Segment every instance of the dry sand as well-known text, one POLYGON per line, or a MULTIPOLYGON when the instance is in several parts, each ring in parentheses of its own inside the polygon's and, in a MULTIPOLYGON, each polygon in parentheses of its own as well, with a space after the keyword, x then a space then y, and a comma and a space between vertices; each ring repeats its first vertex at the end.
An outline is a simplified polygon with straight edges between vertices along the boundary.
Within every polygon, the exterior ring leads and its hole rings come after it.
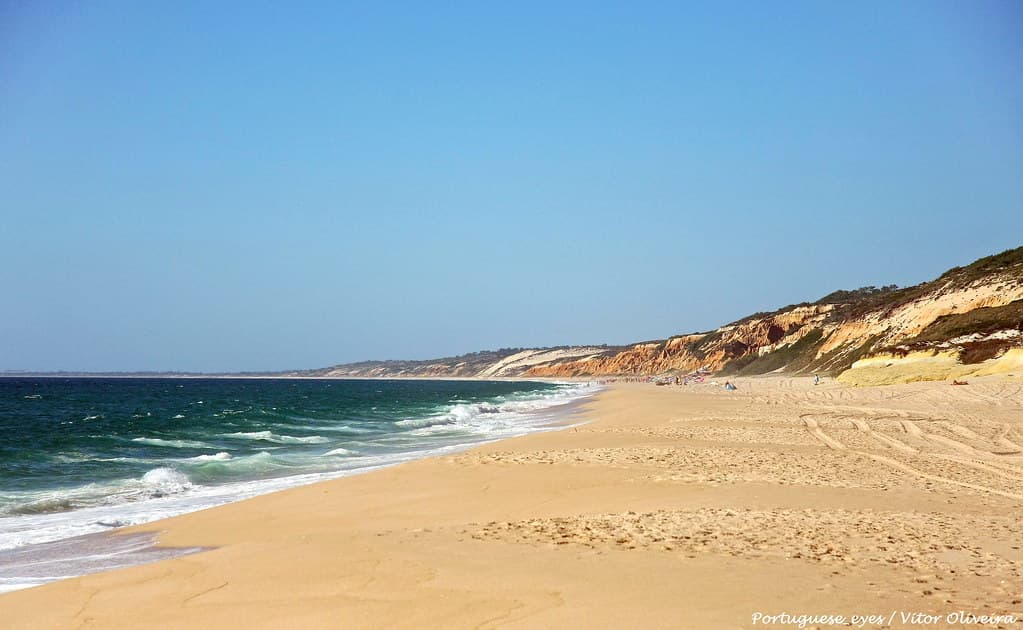
POLYGON ((762 378, 741 380, 735 393, 705 386, 668 387, 635 384, 615 385, 586 407, 584 426, 496 443, 461 454, 411 463, 382 471, 298 488, 132 529, 159 532, 162 545, 216 547, 207 552, 0 595, 0 626, 16 628, 129 627, 176 628, 467 628, 492 627, 753 628, 753 613, 826 614, 967 613, 1023 616, 1023 383, 988 379, 963 387, 929 383, 854 389, 830 382, 814 387, 809 379, 762 378))

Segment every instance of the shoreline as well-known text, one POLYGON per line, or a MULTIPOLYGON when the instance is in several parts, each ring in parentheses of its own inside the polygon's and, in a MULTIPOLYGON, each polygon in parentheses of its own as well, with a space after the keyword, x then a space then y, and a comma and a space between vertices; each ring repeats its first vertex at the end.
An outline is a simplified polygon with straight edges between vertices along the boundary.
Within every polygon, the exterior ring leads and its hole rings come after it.
MULTIPOLYGON (((68 511, 4 516, 0 524, 10 527, 4 534, 18 537, 24 532, 39 531, 29 543, 0 549, 0 594, 102 571, 130 567, 159 558, 168 558, 193 553, 201 547, 163 553, 158 546, 123 545, 123 539, 133 536, 132 529, 174 518, 296 488, 374 472, 422 459, 454 455, 479 446, 534 433, 559 430, 576 425, 582 405, 601 389, 595 387, 575 389, 576 397, 519 413, 523 416, 518 430, 510 435, 465 435, 463 441, 447 444, 422 443, 405 451, 382 455, 355 468, 341 467, 334 471, 306 472, 278 477, 244 480, 213 485, 196 485, 192 492, 134 502, 90 506, 68 511), (79 532, 53 538, 57 527, 79 532), (43 566, 52 567, 50 572, 39 572, 43 566), (21 566, 27 573, 17 573, 21 566)), ((154 462, 160 471, 165 464, 154 462)))
POLYGON ((713 388, 671 388, 615 383, 582 405, 586 424, 484 444, 460 453, 423 459, 361 475, 312 484, 126 529, 125 533, 157 533, 160 547, 209 547, 209 551, 0 595, 11 627, 62 626, 89 621, 101 627, 186 627, 201 623, 270 627, 285 624, 315 627, 555 627, 580 623, 596 627, 749 627, 754 612, 853 614, 886 611, 1023 615, 1018 528, 1023 502, 1016 479, 1023 479, 1023 457, 997 454, 996 440, 1023 442, 1021 385, 997 380, 979 382, 968 393, 941 383, 881 388, 813 387, 808 379, 766 378, 732 393, 713 388), (939 402, 956 411, 951 418, 933 414, 939 402))

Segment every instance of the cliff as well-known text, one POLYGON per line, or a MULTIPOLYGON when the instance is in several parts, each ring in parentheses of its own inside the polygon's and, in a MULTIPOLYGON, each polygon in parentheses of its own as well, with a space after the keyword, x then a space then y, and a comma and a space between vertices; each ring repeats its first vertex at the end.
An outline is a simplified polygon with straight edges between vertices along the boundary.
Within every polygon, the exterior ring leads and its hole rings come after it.
POLYGON ((748 375, 777 372, 841 374, 844 381, 878 383, 910 380, 926 358, 926 378, 947 378, 963 375, 1023 370, 1023 247, 978 260, 968 266, 951 269, 935 280, 911 287, 868 287, 852 291, 837 291, 814 302, 788 306, 770 313, 758 313, 711 331, 684 335, 617 348, 598 346, 499 350, 430 361, 394 361, 357 363, 299 373, 314 376, 483 376, 567 377, 658 374, 706 369, 724 374, 748 375))

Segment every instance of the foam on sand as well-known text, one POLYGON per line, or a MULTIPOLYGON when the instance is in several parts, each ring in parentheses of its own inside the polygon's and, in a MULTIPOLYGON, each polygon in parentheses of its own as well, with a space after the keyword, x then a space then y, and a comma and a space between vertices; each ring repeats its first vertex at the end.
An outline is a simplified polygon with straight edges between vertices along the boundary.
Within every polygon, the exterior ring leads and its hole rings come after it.
POLYGON ((93 534, 16 549, 0 551, 0 593, 40 585, 60 578, 87 574, 171 558, 201 551, 201 548, 177 548, 155 547, 155 534, 138 533, 126 535, 112 536, 104 534, 93 534))

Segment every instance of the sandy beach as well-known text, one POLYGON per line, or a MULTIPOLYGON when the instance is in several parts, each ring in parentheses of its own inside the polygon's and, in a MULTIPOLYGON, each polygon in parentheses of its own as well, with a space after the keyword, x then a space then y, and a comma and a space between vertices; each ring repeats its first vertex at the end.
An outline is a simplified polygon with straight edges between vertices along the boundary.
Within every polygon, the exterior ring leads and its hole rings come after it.
MULTIPOLYGON (((585 405, 572 428, 498 442, 455 455, 412 462, 377 472, 297 488, 130 529, 157 533, 161 546, 206 547, 209 551, 120 570, 71 579, 0 596, 5 628, 192 628, 196 627, 351 628, 611 627, 676 628, 740 628, 765 626, 765 615, 875 615, 864 627, 918 627, 903 615, 937 615, 943 628, 958 615, 1023 615, 1023 382, 993 378, 972 380, 965 388, 939 382, 856 389, 829 381, 815 387, 810 378, 742 378, 735 393, 706 386, 658 387, 648 384, 614 384, 585 405)), ((1016 627, 1018 623, 993 623, 983 627, 1016 627)), ((805 627, 840 627, 811 622, 805 627)))

